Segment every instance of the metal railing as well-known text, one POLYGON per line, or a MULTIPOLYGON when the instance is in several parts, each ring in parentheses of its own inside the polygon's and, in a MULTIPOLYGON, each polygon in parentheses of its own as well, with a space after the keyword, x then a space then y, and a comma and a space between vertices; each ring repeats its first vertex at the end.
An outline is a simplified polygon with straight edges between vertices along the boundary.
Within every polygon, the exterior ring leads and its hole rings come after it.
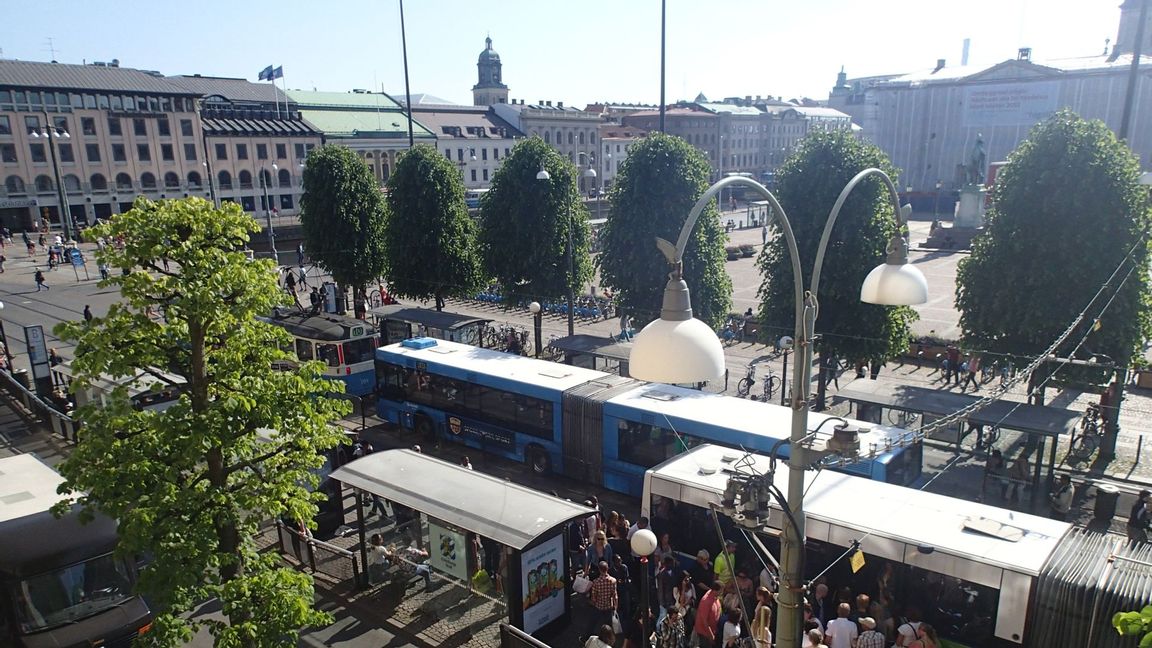
POLYGON ((80 426, 78 422, 68 414, 61 411, 55 404, 45 400, 31 389, 23 384, 10 372, 6 370, 0 370, 0 388, 12 399, 23 406, 25 410, 37 417, 55 433, 68 442, 75 444, 77 440, 77 432, 80 426))
POLYGON ((294 557, 313 572, 324 574, 340 582, 360 583, 361 568, 358 559, 353 552, 302 534, 277 520, 276 525, 279 550, 281 554, 294 557))

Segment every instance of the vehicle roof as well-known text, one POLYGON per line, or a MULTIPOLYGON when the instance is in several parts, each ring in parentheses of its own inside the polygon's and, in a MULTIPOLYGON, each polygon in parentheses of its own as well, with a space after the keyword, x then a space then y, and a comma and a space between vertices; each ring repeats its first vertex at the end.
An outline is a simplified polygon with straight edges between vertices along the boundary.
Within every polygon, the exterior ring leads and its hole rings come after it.
POLYGON ((75 511, 57 520, 48 509, 68 497, 57 493, 57 487, 64 482, 63 477, 32 455, 23 454, 0 459, 0 548, 0 570, 15 577, 21 577, 74 563, 110 551, 116 544, 116 523, 108 517, 98 515, 90 524, 81 524, 79 515, 75 511))
POLYGON ((492 319, 429 309, 408 307, 394 304, 369 309, 368 313, 381 321, 391 320, 425 325, 430 328, 449 331, 453 331, 470 325, 490 323, 492 319))
MULTIPOLYGON (((604 404, 604 414, 616 416, 626 412, 632 413, 639 412, 655 416, 656 423, 664 427, 670 425, 680 431, 685 425, 702 423, 752 435, 780 438, 789 436, 792 422, 792 410, 787 407, 664 384, 651 383, 612 398, 604 404)), ((899 444, 900 440, 909 436, 909 432, 903 429, 846 419, 861 430, 859 436, 862 450, 882 450, 899 444)), ((808 416, 808 430, 813 431, 826 420, 842 418, 810 412, 808 416)), ((821 428, 821 435, 831 435, 835 423, 828 423, 821 428)))
POLYGON ((563 391, 579 385, 611 375, 602 372, 559 363, 535 359, 443 340, 435 340, 435 344, 422 350, 395 344, 377 349, 377 358, 384 359, 404 358, 419 362, 456 368, 465 372, 479 372, 506 381, 563 391))
MULTIPOLYGON (((866 556, 872 554, 976 582, 994 581, 997 588, 1000 581, 979 566, 983 565, 1036 576, 1071 525, 1067 523, 837 472, 825 470, 805 473, 806 491, 804 499, 807 537, 845 546, 853 539, 864 538, 860 547, 866 556), (1005 526, 1007 531, 1021 534, 1015 542, 965 528, 966 523, 981 520, 1005 526), (932 553, 922 553, 918 547, 932 547, 932 553)), ((648 471, 645 481, 652 480, 651 492, 703 506, 720 500, 733 466, 744 454, 733 449, 707 444, 695 448, 648 471)), ((756 472, 766 473, 770 462, 764 455, 748 455, 756 472)), ((788 470, 779 464, 774 483, 783 492, 787 492, 788 470)), ((779 504, 774 501, 769 527, 780 530, 782 523, 779 504)))
POLYGON ((350 335, 349 329, 359 326, 365 328, 365 337, 375 335, 376 329, 372 324, 366 321, 341 315, 323 313, 313 314, 308 312, 277 310, 270 316, 257 318, 264 322, 282 327, 294 336, 318 341, 338 341, 346 339, 350 335))

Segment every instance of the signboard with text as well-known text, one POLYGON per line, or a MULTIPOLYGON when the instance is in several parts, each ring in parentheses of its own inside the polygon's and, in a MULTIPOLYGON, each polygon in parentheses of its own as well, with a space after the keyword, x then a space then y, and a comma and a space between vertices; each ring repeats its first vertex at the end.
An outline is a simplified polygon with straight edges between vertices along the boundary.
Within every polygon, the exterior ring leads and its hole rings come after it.
POLYGON ((33 377, 37 379, 44 379, 50 377, 50 369, 47 348, 42 326, 38 325, 24 326, 26 344, 33 377))
POLYGON ((1014 83, 987 85, 975 85, 965 89, 962 116, 963 125, 968 127, 1017 126, 1030 126, 1046 118, 1058 108, 1059 82, 1035 82, 1031 83, 1014 83))
POLYGON ((492 445, 504 449, 511 449, 515 447, 515 437, 514 433, 500 428, 455 416, 449 415, 447 419, 447 427, 452 437, 457 438, 466 436, 477 440, 486 445, 492 445))

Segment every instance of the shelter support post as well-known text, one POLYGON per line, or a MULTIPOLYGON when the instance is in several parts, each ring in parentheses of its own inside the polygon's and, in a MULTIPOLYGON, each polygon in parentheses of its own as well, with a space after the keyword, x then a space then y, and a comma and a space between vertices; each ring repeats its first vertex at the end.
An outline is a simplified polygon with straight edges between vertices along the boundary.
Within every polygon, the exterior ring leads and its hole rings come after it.
POLYGON ((366 523, 364 515, 364 494, 362 490, 358 489, 354 489, 356 496, 356 512, 360 552, 361 566, 360 576, 358 584, 361 589, 365 589, 369 586, 368 579, 369 570, 368 565, 366 527, 366 523))

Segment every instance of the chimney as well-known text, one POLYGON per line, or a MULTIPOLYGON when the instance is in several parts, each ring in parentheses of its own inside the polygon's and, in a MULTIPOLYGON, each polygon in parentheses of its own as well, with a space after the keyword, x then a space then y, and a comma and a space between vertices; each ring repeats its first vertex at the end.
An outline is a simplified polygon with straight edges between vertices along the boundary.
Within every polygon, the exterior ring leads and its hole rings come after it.
POLYGON ((119 59, 113 58, 109 64, 110 67, 119 67, 120 63, 119 59))
POLYGON ((563 102, 557 102, 557 107, 559 108, 563 108, 563 102))
POLYGON ((971 39, 966 37, 963 41, 962 54, 961 66, 967 66, 968 62, 970 49, 971 39))
POLYGON ((940 58, 937 61, 935 69, 934 68, 933 73, 937 72, 945 67, 946 59, 940 58))
POLYGON ((1030 47, 1023 47, 1018 49, 1018 59, 1016 60, 1030 62, 1031 60, 1031 52, 1032 52, 1030 47))
POLYGON ((548 107, 552 107, 552 102, 553 101, 549 100, 545 102, 545 105, 548 107))

